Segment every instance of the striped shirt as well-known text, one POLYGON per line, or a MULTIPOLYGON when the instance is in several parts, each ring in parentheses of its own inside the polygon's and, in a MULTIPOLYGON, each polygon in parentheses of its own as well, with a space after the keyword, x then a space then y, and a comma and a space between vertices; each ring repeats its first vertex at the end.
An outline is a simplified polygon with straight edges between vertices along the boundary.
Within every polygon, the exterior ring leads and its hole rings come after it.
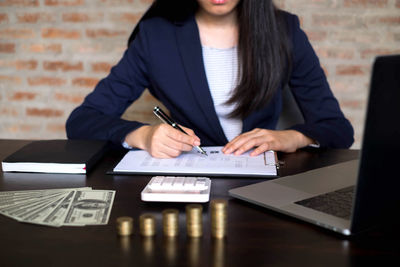
POLYGON ((242 132, 242 128, 243 122, 239 119, 227 117, 234 110, 235 106, 234 104, 230 105, 224 103, 230 98, 233 89, 237 86, 238 78, 238 62, 237 47, 234 47, 226 49, 212 48, 213 47, 202 46, 203 57, 208 84, 218 118, 226 137, 230 141, 242 132))

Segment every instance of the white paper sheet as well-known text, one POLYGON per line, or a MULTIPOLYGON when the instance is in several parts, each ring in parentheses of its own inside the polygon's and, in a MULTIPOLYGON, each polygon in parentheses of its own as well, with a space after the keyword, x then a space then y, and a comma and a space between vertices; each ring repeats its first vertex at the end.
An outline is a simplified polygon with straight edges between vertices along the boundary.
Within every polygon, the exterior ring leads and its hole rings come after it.
POLYGON ((133 150, 128 152, 118 164, 113 171, 117 173, 157 174, 192 175, 227 176, 277 176, 276 161, 276 156, 274 151, 268 151, 258 156, 252 157, 249 152, 239 156, 232 155, 225 155, 222 151, 222 146, 217 147, 202 147, 207 152, 208 156, 202 155, 195 149, 189 152, 182 153, 178 158, 168 159, 159 159, 151 157, 148 152, 141 150, 133 150))

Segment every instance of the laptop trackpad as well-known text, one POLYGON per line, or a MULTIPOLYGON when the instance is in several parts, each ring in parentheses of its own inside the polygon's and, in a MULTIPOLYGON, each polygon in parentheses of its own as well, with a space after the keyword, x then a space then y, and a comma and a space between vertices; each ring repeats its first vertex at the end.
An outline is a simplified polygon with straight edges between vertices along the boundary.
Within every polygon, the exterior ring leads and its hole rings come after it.
POLYGON ((280 207, 294 201, 301 200, 306 198, 313 197, 311 195, 291 188, 274 183, 271 181, 266 181, 264 182, 258 183, 242 187, 236 188, 229 190, 230 195, 237 198, 259 205, 270 208, 276 207, 280 207))
POLYGON ((303 173, 298 174, 293 176, 289 176, 277 179, 272 181, 281 185, 287 186, 294 189, 312 194, 321 194, 339 189, 353 185, 356 183, 358 169, 359 159, 333 165, 313 170, 303 173))

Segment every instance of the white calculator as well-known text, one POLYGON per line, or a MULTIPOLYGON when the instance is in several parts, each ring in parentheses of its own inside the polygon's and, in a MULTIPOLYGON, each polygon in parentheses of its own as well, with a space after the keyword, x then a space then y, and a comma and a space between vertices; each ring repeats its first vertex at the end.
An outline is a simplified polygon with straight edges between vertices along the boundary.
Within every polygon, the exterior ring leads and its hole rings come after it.
POLYGON ((162 202, 208 202, 210 193, 211 185, 211 179, 206 177, 194 177, 172 176, 154 176, 140 194, 143 201, 162 202))

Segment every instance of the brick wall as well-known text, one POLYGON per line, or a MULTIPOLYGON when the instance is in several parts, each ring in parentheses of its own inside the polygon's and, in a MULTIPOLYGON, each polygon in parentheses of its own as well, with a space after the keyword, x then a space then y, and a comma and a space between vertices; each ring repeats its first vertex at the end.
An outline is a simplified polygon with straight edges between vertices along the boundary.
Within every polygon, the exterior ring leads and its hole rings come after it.
MULTIPOLYGON (((126 41, 134 26, 142 14, 150 4, 151 0, 0 0, 0 138, 27 138, 34 139, 65 138, 65 121, 72 109, 81 103, 85 95, 89 93, 100 79, 107 75, 110 67, 118 61, 126 47, 126 41)), ((302 24, 319 56, 333 90, 338 99, 345 114, 355 126, 356 134, 356 143, 353 147, 359 147, 362 131, 362 127, 371 66, 374 57, 379 54, 400 53, 400 0, 282 0, 276 1, 279 6, 300 16, 302 24)), ((137 103, 129 108, 124 118, 154 121, 151 109, 157 102, 146 92, 137 103)))

